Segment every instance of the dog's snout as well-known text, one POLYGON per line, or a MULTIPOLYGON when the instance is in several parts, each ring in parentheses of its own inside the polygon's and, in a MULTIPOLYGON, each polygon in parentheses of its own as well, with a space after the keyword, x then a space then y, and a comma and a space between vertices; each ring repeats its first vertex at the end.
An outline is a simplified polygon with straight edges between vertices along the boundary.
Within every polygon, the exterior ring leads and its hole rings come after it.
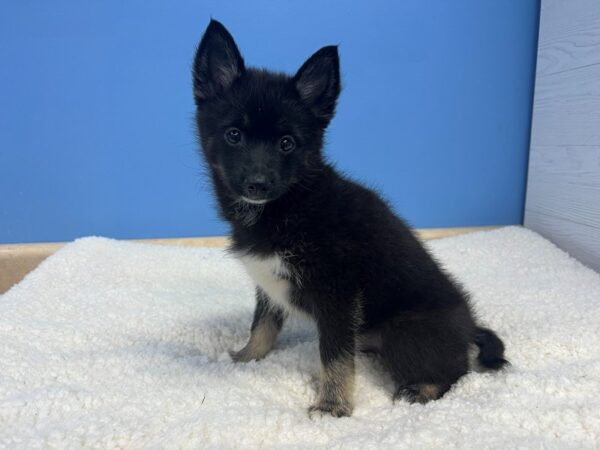
POLYGON ((245 193, 249 198, 258 199, 263 199, 267 197, 270 191, 271 186, 272 182, 266 175, 262 174, 255 174, 250 176, 246 179, 245 188, 245 193))
POLYGON ((246 190, 249 195, 254 196, 264 196, 268 191, 268 186, 264 183, 260 183, 256 182, 256 183, 249 184, 246 186, 246 190))

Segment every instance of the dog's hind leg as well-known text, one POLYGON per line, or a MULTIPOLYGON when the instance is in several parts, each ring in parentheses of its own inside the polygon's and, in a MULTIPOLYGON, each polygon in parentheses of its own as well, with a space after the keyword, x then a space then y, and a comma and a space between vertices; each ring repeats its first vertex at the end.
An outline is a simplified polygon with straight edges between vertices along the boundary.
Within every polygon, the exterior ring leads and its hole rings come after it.
POLYGON ((415 320, 405 317, 398 320, 393 320, 383 328, 381 357, 384 363, 390 371, 395 384, 394 400, 402 398, 412 403, 423 403, 441 398, 460 377, 468 372, 468 336, 453 332, 451 325, 442 323, 434 317, 415 320))

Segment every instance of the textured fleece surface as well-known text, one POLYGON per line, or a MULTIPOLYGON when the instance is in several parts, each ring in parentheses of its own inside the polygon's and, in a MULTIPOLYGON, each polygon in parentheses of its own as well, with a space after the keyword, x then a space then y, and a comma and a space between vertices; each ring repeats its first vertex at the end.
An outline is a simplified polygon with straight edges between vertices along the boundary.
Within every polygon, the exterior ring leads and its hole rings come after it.
POLYGON ((240 348, 248 337, 253 308, 253 286, 240 265, 221 249, 180 248, 123 242, 94 237, 77 240, 54 254, 0 299, 0 446, 10 448, 179 448, 374 448, 415 449, 600 448, 600 276, 534 233, 516 226, 428 242, 428 247, 452 274, 470 290, 480 318, 504 339, 512 368, 498 374, 469 373, 442 399, 424 406, 390 401, 392 383, 373 356, 358 356, 354 415, 349 418, 309 418, 306 411, 315 396, 314 376, 320 371, 315 327, 299 319, 287 322, 274 350, 262 361, 234 365, 226 350, 240 348))

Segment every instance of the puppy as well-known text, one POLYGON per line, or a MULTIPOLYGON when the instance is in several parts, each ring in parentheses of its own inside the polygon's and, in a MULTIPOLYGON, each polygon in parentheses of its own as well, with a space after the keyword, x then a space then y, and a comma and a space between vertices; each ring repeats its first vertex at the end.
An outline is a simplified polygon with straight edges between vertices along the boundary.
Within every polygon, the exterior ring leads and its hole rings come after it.
POLYGON ((193 67, 193 84, 197 124, 201 145, 221 214, 231 227, 232 249, 256 284, 256 304, 249 342, 240 350, 230 354, 238 362, 262 359, 270 351, 288 313, 301 313, 314 319, 318 328, 321 369, 317 399, 308 412, 348 417, 353 411, 353 387, 356 353, 362 350, 378 353, 396 383, 393 398, 423 403, 440 398, 469 369, 468 351, 472 342, 479 347, 478 362, 485 368, 497 370, 505 364, 503 343, 493 332, 477 325, 466 293, 438 265, 404 223, 376 193, 338 173, 322 154, 324 133, 333 116, 340 91, 339 59, 336 45, 323 47, 309 58, 293 76, 247 67, 231 35, 218 21, 211 20, 197 49, 193 67))

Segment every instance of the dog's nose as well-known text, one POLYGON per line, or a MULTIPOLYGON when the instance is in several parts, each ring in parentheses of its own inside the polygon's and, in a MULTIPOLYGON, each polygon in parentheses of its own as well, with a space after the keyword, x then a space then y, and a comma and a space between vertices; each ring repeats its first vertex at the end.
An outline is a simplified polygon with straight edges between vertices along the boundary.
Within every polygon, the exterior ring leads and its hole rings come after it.
POLYGON ((245 193, 249 198, 256 199, 262 199, 266 198, 268 194, 270 189, 270 185, 269 181, 265 175, 259 174, 255 174, 247 178, 245 185, 245 193))

